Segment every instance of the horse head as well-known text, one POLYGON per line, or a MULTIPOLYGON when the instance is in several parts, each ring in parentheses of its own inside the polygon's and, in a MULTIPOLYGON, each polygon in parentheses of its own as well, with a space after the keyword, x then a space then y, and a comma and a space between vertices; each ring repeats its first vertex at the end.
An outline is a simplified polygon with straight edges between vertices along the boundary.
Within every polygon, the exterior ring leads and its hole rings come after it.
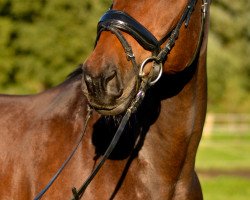
POLYGON ((198 47, 202 31, 202 20, 203 16, 201 10, 203 1, 189 0, 181 0, 177 1, 173 0, 168 1, 162 0, 158 1, 146 0, 140 0, 136 1, 130 0, 122 1, 114 0, 111 8, 101 19, 98 25, 98 30, 96 44, 95 48, 83 65, 83 90, 88 99, 90 105, 102 114, 109 115, 115 115, 125 112, 137 92, 141 82, 140 70, 146 75, 150 74, 157 60, 161 55, 162 74, 161 79, 167 74, 174 74, 182 71, 192 63, 195 57, 198 47), (142 69, 139 68, 144 61, 145 63, 142 69), (175 41, 171 43, 173 35, 175 41), (170 43, 171 47, 164 47, 170 43), (166 54, 167 48, 169 50, 166 54))

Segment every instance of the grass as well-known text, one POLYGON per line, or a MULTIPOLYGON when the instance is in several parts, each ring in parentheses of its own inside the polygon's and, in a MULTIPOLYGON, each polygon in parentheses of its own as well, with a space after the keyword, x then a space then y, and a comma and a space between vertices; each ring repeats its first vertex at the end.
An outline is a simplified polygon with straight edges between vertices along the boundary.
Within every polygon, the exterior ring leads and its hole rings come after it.
POLYGON ((204 177, 200 176, 200 180, 202 185, 204 200, 248 200, 250 196, 250 179, 240 178, 242 177, 224 176, 220 176, 212 178, 204 177))
POLYGON ((249 199, 250 195, 250 133, 238 134, 215 133, 208 137, 204 137, 201 141, 197 156, 196 166, 200 179, 202 187, 205 200, 245 200, 249 199))

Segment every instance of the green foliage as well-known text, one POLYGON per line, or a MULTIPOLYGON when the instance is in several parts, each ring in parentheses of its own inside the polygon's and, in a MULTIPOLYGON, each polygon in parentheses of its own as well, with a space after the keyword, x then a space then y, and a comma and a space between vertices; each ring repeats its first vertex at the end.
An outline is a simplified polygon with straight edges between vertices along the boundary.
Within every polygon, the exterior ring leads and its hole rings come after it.
POLYGON ((250 7, 250 1, 248 0, 235 1, 223 0, 213 0, 211 8, 211 26, 208 50, 208 64, 209 96, 209 109, 213 111, 244 112, 250 112, 250 56, 250 15, 249 11, 250 7))
POLYGON ((95 37, 96 25, 100 16, 108 6, 110 2, 102 0, 76 0, 72 1, 64 0, 43 0, 39 1, 25 0, 1 0, 0 5, 0 90, 4 92, 13 93, 34 93, 51 87, 59 83, 75 68, 77 64, 83 62, 86 57, 91 51, 95 37))
POLYGON ((200 144, 196 160, 196 166, 202 187, 204 199, 209 200, 223 200, 227 199, 234 200, 245 200, 250 194, 249 180, 250 166, 250 159, 249 155, 250 147, 250 131, 243 134, 235 133, 230 134, 226 133, 213 133, 208 137, 203 137, 200 144))
POLYGON ((221 176, 210 178, 212 177, 206 177, 200 176, 200 181, 202 186, 203 194, 205 200, 245 200, 249 197, 250 193, 249 182, 249 178, 240 177, 232 176, 221 176))
POLYGON ((250 157, 248 152, 250 151, 250 133, 242 133, 244 134, 234 133, 230 134, 226 133, 213 133, 209 136, 202 138, 198 151, 196 165, 197 163, 197 168, 204 170, 208 170, 212 169, 223 170, 248 169, 250 169, 250 157))
MULTIPOLYGON (((111 0, 41 0, 37 1, 27 0, 0 0, 0 92, 7 93, 34 93, 51 87, 63 81, 68 73, 69 73, 75 68, 77 64, 82 63, 91 52, 96 34, 96 26, 99 18, 102 14, 111 4, 111 0)), ((244 111, 250 112, 250 68, 250 47, 249 43, 250 37, 250 0, 235 1, 225 0, 213 0, 211 8, 211 27, 209 39, 208 67, 209 91, 209 110, 216 111, 226 111, 237 112, 244 111)))

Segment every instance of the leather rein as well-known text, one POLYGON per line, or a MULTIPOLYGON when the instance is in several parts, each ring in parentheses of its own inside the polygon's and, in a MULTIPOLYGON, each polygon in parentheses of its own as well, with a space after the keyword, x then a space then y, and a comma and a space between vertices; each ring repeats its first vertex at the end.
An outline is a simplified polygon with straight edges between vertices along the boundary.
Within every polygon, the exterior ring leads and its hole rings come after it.
MULTIPOLYGON (((180 29, 184 22, 186 27, 188 26, 192 13, 196 4, 197 0, 189 0, 189 1, 180 19, 172 30, 162 39, 158 41, 155 36, 136 20, 123 11, 116 10, 112 10, 112 8, 103 15, 100 20, 97 27, 97 32, 96 45, 100 37, 100 36, 103 31, 109 31, 116 35, 123 47, 128 60, 132 62, 134 69, 137 73, 140 81, 140 87, 131 104, 127 111, 123 117, 119 126, 109 146, 99 162, 95 167, 92 172, 83 184, 78 190, 74 187, 72 190, 73 196, 72 200, 80 200, 86 189, 114 149, 130 117, 137 109, 143 100, 146 92, 148 88, 156 83, 160 78, 162 74, 162 68, 163 64, 166 60, 167 56, 172 49, 179 35, 180 29), (125 32, 132 36, 144 49, 152 52, 152 56, 146 59, 139 65, 136 61, 132 48, 121 32, 125 32), (150 63, 153 63, 153 68, 150 73, 146 75, 143 71, 145 66, 150 63), (163 48, 160 47, 166 42, 163 48)), ((87 115, 82 132, 76 145, 72 152, 64 162, 61 167, 45 187, 33 200, 39 200, 46 192, 57 178, 75 153, 82 140, 87 128, 87 124, 93 110, 90 108, 87 115)), ((204 23, 209 4, 209 0, 203 0, 201 11, 202 11, 202 28, 200 32, 199 45, 200 43, 204 28, 204 23)))

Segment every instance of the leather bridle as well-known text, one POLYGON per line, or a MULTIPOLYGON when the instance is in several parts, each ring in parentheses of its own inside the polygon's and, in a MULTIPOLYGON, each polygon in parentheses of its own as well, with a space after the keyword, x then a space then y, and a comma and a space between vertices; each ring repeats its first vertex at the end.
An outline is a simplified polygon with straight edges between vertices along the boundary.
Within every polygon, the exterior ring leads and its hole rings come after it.
MULTIPOLYGON (((162 72, 162 65, 166 60, 167 56, 172 49, 179 34, 181 27, 184 22, 186 27, 188 26, 192 13, 196 4, 197 0, 189 0, 189 1, 180 19, 177 23, 175 27, 170 31, 161 40, 157 40, 156 37, 141 24, 135 19, 126 13, 122 11, 109 9, 101 18, 98 24, 97 30, 97 34, 96 45, 98 41, 102 32, 105 31, 109 31, 116 35, 123 47, 125 51, 128 60, 132 62, 135 71, 138 71, 139 67, 139 78, 144 78, 145 76, 143 69, 148 63, 153 62, 153 73, 151 73, 149 84, 152 85, 158 81, 161 76, 162 72), (144 49, 152 52, 152 56, 147 58, 139 65, 136 61, 132 48, 127 41, 121 32, 125 32, 134 38, 144 49), (160 47, 166 42, 163 48, 160 47)), ((205 19, 209 0, 203 0, 202 9, 202 21, 201 19, 202 27, 200 33, 199 44, 200 42, 202 33, 203 33, 205 19)), ((193 57, 197 56, 195 54, 193 57)))
MULTIPOLYGON (((189 1, 180 19, 172 30, 162 39, 158 41, 155 36, 136 20, 123 11, 112 10, 112 8, 103 15, 98 23, 96 45, 100 37, 100 36, 103 31, 109 31, 116 35, 123 47, 128 60, 131 61, 134 69, 138 74, 138 78, 140 81, 140 87, 138 92, 124 116, 109 146, 101 159, 87 179, 80 188, 78 191, 76 188, 72 188, 73 196, 72 200, 79 200, 83 195, 88 186, 100 169, 113 150, 117 143, 131 115, 135 112, 142 101, 148 88, 157 82, 160 78, 162 74, 162 67, 167 58, 167 56, 172 49, 179 35, 180 29, 184 23, 186 27, 188 26, 192 13, 196 4, 197 0, 189 0, 189 1), (152 52, 152 56, 147 58, 139 65, 136 61, 132 48, 127 41, 121 32, 125 32, 132 36, 144 49, 152 52), (149 74, 144 74, 144 67, 149 63, 153 63, 153 68, 149 74), (163 48, 160 47, 166 42, 163 48)), ((76 151, 81 141, 86 130, 87 124, 91 112, 90 110, 85 123, 84 128, 81 134, 80 139, 70 155, 47 185, 34 199, 37 200, 41 199, 44 194, 54 182, 76 151)), ((203 0, 201 11, 202 11, 202 21, 201 19, 202 26, 198 43, 197 49, 199 48, 203 32, 206 15, 210 1, 208 0, 203 0)), ((196 56, 197 50, 193 58, 196 56)))

